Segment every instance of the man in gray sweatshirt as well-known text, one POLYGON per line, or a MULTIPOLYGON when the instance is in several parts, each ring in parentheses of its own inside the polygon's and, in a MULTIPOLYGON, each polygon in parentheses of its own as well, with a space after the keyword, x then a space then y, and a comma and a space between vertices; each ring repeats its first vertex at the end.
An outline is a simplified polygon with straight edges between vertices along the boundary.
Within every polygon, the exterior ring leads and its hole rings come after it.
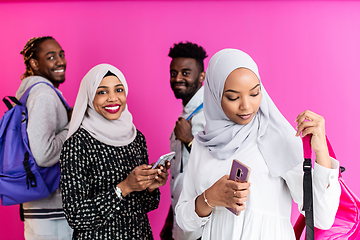
MULTIPOLYGON (((46 84, 38 84, 30 90, 26 104, 28 112, 28 123, 27 130, 30 148, 37 164, 42 167, 49 167, 57 163, 59 160, 62 147, 67 135, 69 122, 71 113, 67 111, 59 97, 53 89, 46 84)), ((18 98, 32 85, 37 82, 46 82, 51 84, 58 90, 59 85, 65 81, 66 60, 65 59, 64 51, 56 40, 51 37, 31 38, 20 53, 23 55, 26 68, 25 73, 21 76, 22 82, 15 96, 18 98)), ((45 198, 23 204, 25 231, 25 240, 42 239, 71 239, 72 234, 72 230, 68 225, 63 212, 62 207, 61 191, 58 189, 45 198)))

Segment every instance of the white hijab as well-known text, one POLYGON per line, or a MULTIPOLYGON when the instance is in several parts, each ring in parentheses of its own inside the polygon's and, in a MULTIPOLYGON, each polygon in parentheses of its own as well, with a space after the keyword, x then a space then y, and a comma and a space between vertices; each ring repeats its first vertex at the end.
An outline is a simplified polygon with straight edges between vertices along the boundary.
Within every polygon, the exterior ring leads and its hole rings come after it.
POLYGON ((77 131, 79 127, 83 128, 89 132, 91 136, 106 144, 116 146, 122 146, 127 145, 135 139, 136 135, 136 128, 132 120, 132 115, 128 110, 127 105, 117 120, 109 120, 97 113, 93 106, 93 102, 98 86, 108 71, 116 75, 123 85, 124 85, 126 96, 128 95, 128 87, 124 75, 114 66, 107 64, 99 64, 91 69, 84 77, 81 83, 74 107, 67 138, 68 138, 77 131))
POLYGON ((229 158, 233 153, 244 148, 252 139, 257 138, 258 147, 267 165, 272 176, 280 176, 303 161, 302 148, 302 143, 300 138, 295 136, 295 131, 288 121, 284 118, 267 93, 261 82, 256 63, 253 60, 248 54, 236 49, 224 49, 216 53, 210 60, 206 74, 204 90, 204 112, 206 121, 206 125, 204 131, 199 132, 196 138, 200 144, 208 148, 212 156, 221 160, 229 158), (234 70, 239 68, 246 68, 254 72, 260 81, 262 98, 259 110, 250 123, 246 125, 240 125, 233 122, 225 115, 221 106, 221 101, 225 82, 229 74, 234 70))

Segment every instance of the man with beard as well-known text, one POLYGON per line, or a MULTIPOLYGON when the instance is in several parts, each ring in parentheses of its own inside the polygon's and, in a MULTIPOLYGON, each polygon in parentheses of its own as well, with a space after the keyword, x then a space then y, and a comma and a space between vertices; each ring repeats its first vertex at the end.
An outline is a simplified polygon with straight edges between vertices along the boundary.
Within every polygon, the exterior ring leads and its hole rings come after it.
MULTIPOLYGON (((28 135, 30 148, 36 162, 41 167, 48 167, 52 166, 58 162, 60 157, 60 153, 68 132, 68 127, 71 111, 67 110, 57 94, 51 87, 44 83, 40 83, 33 87, 29 93, 26 104, 28 115, 27 131, 28 135)), ((64 51, 56 40, 51 37, 37 37, 29 40, 22 51, 20 52, 23 56, 26 72, 21 76, 22 82, 15 96, 19 99, 22 95, 29 87, 38 82, 45 82, 51 84, 61 93, 58 89, 59 85, 65 81, 66 60, 65 59, 64 51)), ((23 203, 22 217, 25 225, 25 240, 46 239, 71 239, 72 235, 72 230, 67 223, 63 211, 60 189, 57 189, 47 197, 39 200, 23 203)))
POLYGON ((170 138, 170 145, 171 151, 177 152, 174 158, 171 162, 170 172, 171 176, 170 182, 171 198, 171 204, 165 224, 160 235, 162 240, 172 239, 181 240, 199 239, 201 236, 201 232, 184 232, 177 224, 173 211, 179 198, 183 184, 183 178, 185 173, 194 136, 200 131, 204 130, 205 123, 205 119, 202 108, 203 98, 203 89, 202 84, 205 78, 204 65, 203 61, 207 56, 205 51, 202 47, 190 42, 183 43, 181 42, 171 48, 168 56, 172 58, 170 66, 170 84, 176 98, 182 100, 183 110, 176 123, 170 138))

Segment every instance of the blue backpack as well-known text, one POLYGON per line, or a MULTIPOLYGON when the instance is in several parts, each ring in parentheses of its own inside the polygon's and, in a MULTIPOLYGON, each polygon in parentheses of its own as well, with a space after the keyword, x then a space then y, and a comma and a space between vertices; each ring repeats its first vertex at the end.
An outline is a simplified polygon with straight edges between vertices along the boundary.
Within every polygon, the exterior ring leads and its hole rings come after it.
POLYGON ((26 106, 26 101, 31 88, 40 83, 45 83, 54 89, 62 101, 67 110, 71 109, 64 99, 55 89, 51 84, 44 82, 38 82, 27 89, 19 100, 14 97, 7 97, 16 104, 13 107, 6 98, 2 99, 9 109, 3 116, 0 121, 0 192, 1 204, 5 206, 24 203, 47 197, 47 196, 58 188, 60 180, 60 168, 58 163, 50 167, 39 167, 36 163, 29 147, 27 131, 27 126, 28 116, 26 106))

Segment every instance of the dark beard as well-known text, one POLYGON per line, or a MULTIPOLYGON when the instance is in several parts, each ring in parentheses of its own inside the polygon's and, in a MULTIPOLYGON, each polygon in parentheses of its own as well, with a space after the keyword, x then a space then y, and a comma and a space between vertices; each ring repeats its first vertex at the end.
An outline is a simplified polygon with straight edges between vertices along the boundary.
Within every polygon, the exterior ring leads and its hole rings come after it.
POLYGON ((171 86, 173 90, 174 94, 177 99, 181 99, 183 100, 192 97, 197 91, 199 87, 199 77, 198 77, 195 82, 194 84, 190 85, 186 82, 185 84, 186 88, 185 90, 179 91, 174 90, 173 86, 171 86))

